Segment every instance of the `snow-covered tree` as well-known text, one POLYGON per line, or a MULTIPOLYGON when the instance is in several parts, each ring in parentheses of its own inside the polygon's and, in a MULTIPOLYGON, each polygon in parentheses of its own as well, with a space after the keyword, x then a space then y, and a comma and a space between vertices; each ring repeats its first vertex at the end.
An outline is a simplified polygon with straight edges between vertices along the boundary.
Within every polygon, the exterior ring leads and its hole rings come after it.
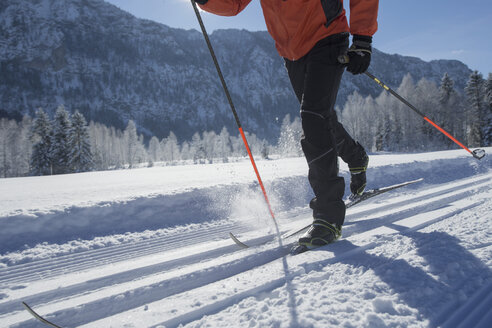
POLYGON ((247 156, 247 153, 245 148, 244 143, 241 136, 231 136, 230 140, 231 138, 232 153, 234 157, 238 157, 247 156))
MULTIPOLYGON (((412 111, 404 104, 396 99, 395 97, 391 97, 395 112, 394 115, 394 122, 392 127, 394 142, 394 148, 403 151, 409 151, 420 148, 423 142, 423 137, 424 133, 422 119, 412 111)), ((411 74, 406 74, 397 90, 400 95, 412 103, 418 106, 415 100, 417 100, 416 86, 411 74)))
POLYGON ((32 119, 28 116, 24 116, 21 122, 18 122, 14 120, 0 119, 0 177, 13 177, 24 176, 29 174, 32 149, 33 142, 31 140, 32 119))
POLYGON ((192 157, 195 164, 198 163, 204 163, 204 159, 206 158, 205 148, 202 140, 200 135, 197 131, 192 137, 192 139, 190 145, 190 153, 192 157))
POLYGON ((70 149, 69 166, 72 172, 83 172, 92 170, 93 166, 93 161, 88 131, 87 128, 87 123, 83 115, 76 111, 72 117, 72 122, 69 137, 69 145, 70 149))
POLYGON ((390 136, 391 134, 390 117, 387 112, 383 117, 378 120, 377 125, 377 130, 375 136, 375 144, 374 146, 376 151, 386 151, 390 150, 390 136))
POLYGON ((51 147, 51 152, 53 167, 53 174, 65 174, 70 172, 70 147, 69 138, 71 126, 69 113, 65 110, 64 106, 59 106, 56 111, 53 123, 53 131, 51 147))
POLYGON ((161 146, 163 159, 168 162, 172 164, 181 159, 180 149, 176 135, 171 131, 170 130, 169 136, 161 141, 161 146))
POLYGON ((350 135, 356 140, 360 140, 360 134, 367 122, 365 122, 361 115, 364 109, 364 98, 356 91, 349 96, 343 108, 342 112, 340 116, 345 128, 350 135))
POLYGON ((216 139, 216 143, 215 147, 218 158, 222 158, 223 163, 228 161, 228 157, 232 155, 232 147, 230 137, 230 135, 226 127, 223 127, 219 135, 216 139))
POLYGON ((103 125, 91 121, 89 124, 88 130, 90 138, 91 148, 91 152, 93 156, 94 169, 99 170, 104 170, 109 168, 108 152, 105 148, 105 143, 108 136, 107 133, 107 128, 103 125))
POLYGON ((216 145, 215 143, 217 135, 214 131, 205 131, 201 134, 203 135, 202 140, 205 153, 205 158, 209 161, 207 162, 212 163, 214 158, 216 157, 216 151, 215 147, 216 145))
POLYGON ((134 123, 129 123, 129 128, 124 132, 113 127, 107 127, 99 123, 90 122, 89 127, 89 131, 91 146, 91 152, 93 155, 95 169, 99 170, 114 169, 118 169, 123 168, 126 163, 130 164, 129 157, 130 150, 133 151, 133 158, 132 167, 137 163, 143 161, 147 154, 141 154, 145 151, 141 140, 136 133, 136 129, 134 123), (133 140, 133 147, 130 147, 129 140, 133 140))
POLYGON ((30 161, 32 153, 32 141, 30 137, 32 128, 33 121, 31 117, 26 114, 19 125, 20 130, 19 139, 20 158, 17 164, 18 170, 19 173, 14 176, 22 176, 27 175, 30 171, 30 161))
POLYGON ((184 141, 181 146, 181 159, 184 160, 188 160, 193 158, 193 157, 190 150, 190 146, 189 142, 185 141, 184 141))
POLYGON ((124 139, 126 147, 126 162, 130 168, 133 168, 135 164, 143 162, 145 159, 146 154, 143 143, 143 137, 138 135, 137 132, 135 123, 131 120, 130 120, 124 132, 124 139))
POLYGON ((488 73, 488 78, 486 82, 486 102, 489 108, 492 108, 492 73, 488 73))
POLYGON ((485 94, 484 81, 481 74, 478 71, 474 71, 470 76, 467 85, 465 89, 468 101, 467 120, 468 125, 467 130, 468 142, 469 146, 474 147, 481 146, 483 139, 483 134, 482 127, 484 115, 485 101, 485 94))
MULTIPOLYGON (((461 128, 461 124, 464 118, 462 109, 460 107, 458 94, 454 88, 454 82, 446 72, 441 80, 441 84, 439 90, 439 110, 438 115, 436 118, 441 124, 444 130, 456 134, 461 128)), ((449 148, 455 144, 441 133, 440 138, 444 146, 445 144, 449 148)))
POLYGON ((153 136, 150 140, 148 149, 149 161, 155 162, 163 160, 162 159, 162 152, 160 143, 157 137, 153 136))
MULTIPOLYGON (((426 79, 422 79, 416 84, 414 99, 412 100, 415 106, 423 113, 441 126, 443 126, 443 116, 440 111, 439 96, 439 89, 435 83, 426 79)), ((416 150, 435 150, 442 149, 443 145, 443 141, 442 134, 419 116, 414 113, 407 108, 407 110, 412 116, 416 125, 417 123, 420 128, 415 132, 416 150)), ((409 145, 409 149, 411 149, 411 145, 409 145)))
POLYGON ((373 133, 374 143, 365 143, 364 145, 369 149, 374 149, 377 151, 390 151, 396 149, 397 139, 395 131, 396 129, 397 117, 399 112, 396 108, 396 101, 388 92, 383 92, 373 101, 373 117, 369 121, 370 123, 375 129, 373 133))
POLYGON ((485 92, 486 102, 485 109, 484 122, 485 122, 483 131, 484 135, 484 146, 492 146, 492 73, 489 73, 486 82, 485 92))
MULTIPOLYGON (((296 117, 292 122, 288 113, 284 118, 281 125, 280 134, 277 145, 277 151, 281 156, 286 157, 299 156, 302 154, 302 150, 300 146, 300 141, 302 134, 302 127, 300 119, 296 117)), ((260 151, 262 148, 260 144, 260 146, 260 151)))
POLYGON ((51 123, 48 117, 41 108, 36 112, 36 116, 33 123, 31 137, 33 144, 32 154, 30 164, 32 175, 48 175, 52 174, 52 155, 51 157, 52 130, 51 123))
POLYGON ((261 155, 263 159, 269 159, 270 149, 270 148, 267 142, 265 140, 262 145, 261 151, 261 155))
POLYGON ((454 82, 449 76, 446 72, 441 80, 441 82, 439 90, 439 102, 444 105, 448 105, 451 100, 453 94, 457 93, 454 89, 454 82))
POLYGON ((10 150, 11 144, 14 140, 14 134, 17 128, 15 121, 10 121, 4 118, 0 120, 0 177, 6 178, 10 176, 10 170, 14 164, 10 155, 10 150))
POLYGON ((143 134, 140 134, 138 137, 138 145, 137 162, 140 163, 146 162, 148 160, 148 156, 147 151, 145 147, 145 139, 143 134))

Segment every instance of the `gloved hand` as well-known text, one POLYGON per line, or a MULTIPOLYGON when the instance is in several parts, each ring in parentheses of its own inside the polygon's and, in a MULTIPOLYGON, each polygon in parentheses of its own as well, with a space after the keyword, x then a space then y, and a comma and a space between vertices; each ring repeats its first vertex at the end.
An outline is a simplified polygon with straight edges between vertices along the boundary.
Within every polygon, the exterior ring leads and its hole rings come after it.
POLYGON ((349 58, 349 62, 347 66, 347 71, 351 72, 353 75, 364 73, 368 68, 370 64, 371 58, 372 49, 371 45, 372 41, 372 36, 353 35, 353 42, 350 48, 348 49, 347 54, 349 58))

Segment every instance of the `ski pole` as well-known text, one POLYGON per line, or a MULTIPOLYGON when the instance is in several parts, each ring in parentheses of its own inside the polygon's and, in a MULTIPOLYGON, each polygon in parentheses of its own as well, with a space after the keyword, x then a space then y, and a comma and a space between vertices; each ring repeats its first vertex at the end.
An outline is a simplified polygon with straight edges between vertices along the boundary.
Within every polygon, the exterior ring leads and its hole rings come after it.
POLYGON ((217 59, 211 43, 207 33, 202 19, 196 4, 194 0, 191 0, 191 2, 206 42, 214 63, 224 91, 226 95, 228 101, 234 117, 241 136, 249 157, 257 178, 258 182, 260 186, 269 211, 272 218, 275 224, 277 231, 279 231, 278 226, 267 195, 266 190, 264 186, 258 170, 252 153, 249 146, 233 102, 221 70, 217 59))
MULTIPOLYGON (((425 115, 414 106, 392 89, 385 84, 379 79, 370 73, 366 71, 365 74, 383 88, 389 92, 398 99, 419 115, 426 121, 462 148, 470 153, 471 155, 479 160, 485 156, 485 150, 479 149, 471 150, 463 144, 437 124, 425 115)), ((348 64, 350 58, 346 55, 342 55, 338 57, 338 61, 343 64, 348 64)))

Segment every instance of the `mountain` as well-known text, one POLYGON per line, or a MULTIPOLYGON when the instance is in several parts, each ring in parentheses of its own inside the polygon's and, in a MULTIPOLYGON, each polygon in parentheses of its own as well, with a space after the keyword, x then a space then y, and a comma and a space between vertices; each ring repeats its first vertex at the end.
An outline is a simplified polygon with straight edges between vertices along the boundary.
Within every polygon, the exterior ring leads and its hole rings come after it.
MULTIPOLYGON (((27 113, 31 115, 40 107, 52 114, 60 104, 73 111, 77 109, 89 119, 120 128, 124 127, 129 119, 133 119, 143 134, 166 137, 171 130, 181 139, 189 139, 195 131, 220 130, 224 125, 232 132, 236 131, 235 124, 201 33, 194 30, 176 29, 147 20, 139 19, 102 0, 3 0, 0 5, 0 116, 16 117, 27 113)), ((298 106, 281 59, 276 52, 273 42, 267 32, 251 32, 244 30, 218 30, 210 37, 245 130, 272 141, 277 137, 282 119, 286 114, 298 115, 298 106)), ((417 58, 386 54, 375 50, 371 70, 389 85, 397 87, 405 74, 410 73, 416 81, 424 77, 438 83, 447 71, 458 89, 462 89, 471 71, 467 66, 458 61, 445 60, 425 62, 417 58)), ((378 95, 382 89, 363 76, 355 77, 345 73, 337 104, 342 105, 349 94, 356 90, 363 95, 378 95)))

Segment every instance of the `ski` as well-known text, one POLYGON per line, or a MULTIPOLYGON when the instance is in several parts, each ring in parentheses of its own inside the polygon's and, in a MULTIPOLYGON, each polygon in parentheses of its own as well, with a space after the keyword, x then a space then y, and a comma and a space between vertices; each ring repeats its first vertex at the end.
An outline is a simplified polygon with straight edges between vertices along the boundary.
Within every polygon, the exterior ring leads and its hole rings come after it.
MULTIPOLYGON (((353 195, 348 198, 345 202, 347 208, 352 207, 362 202, 379 195, 399 188, 423 181, 423 178, 414 180, 408 181, 390 186, 368 190, 364 192, 360 195, 353 195)), ((282 239, 291 237, 300 233, 301 233, 311 227, 311 223, 299 229, 297 229, 282 236, 282 239)), ((231 239, 241 248, 249 248, 249 246, 241 241, 231 232, 229 234, 231 239)), ((306 246, 302 247, 304 245, 296 245, 293 249, 297 246, 303 250, 297 254, 310 250, 306 246)))
POLYGON ((243 243, 233 234, 231 233, 233 232, 229 232, 229 235, 230 237, 239 247, 244 248, 249 248, 249 246, 243 243))
MULTIPOLYGON (((423 180, 421 177, 420 179, 409 181, 394 185, 386 187, 373 189, 366 191, 361 195, 353 195, 348 198, 345 202, 347 208, 352 207, 364 201, 381 194, 412 184, 419 182, 423 180)), ((287 238, 291 237, 308 229, 312 225, 310 224, 300 229, 296 230, 290 233, 282 237, 287 238)))
POLYGON ((58 328, 63 328, 45 319, 33 310, 27 303, 23 302, 22 303, 27 310, 33 317, 46 324, 53 327, 58 328))

